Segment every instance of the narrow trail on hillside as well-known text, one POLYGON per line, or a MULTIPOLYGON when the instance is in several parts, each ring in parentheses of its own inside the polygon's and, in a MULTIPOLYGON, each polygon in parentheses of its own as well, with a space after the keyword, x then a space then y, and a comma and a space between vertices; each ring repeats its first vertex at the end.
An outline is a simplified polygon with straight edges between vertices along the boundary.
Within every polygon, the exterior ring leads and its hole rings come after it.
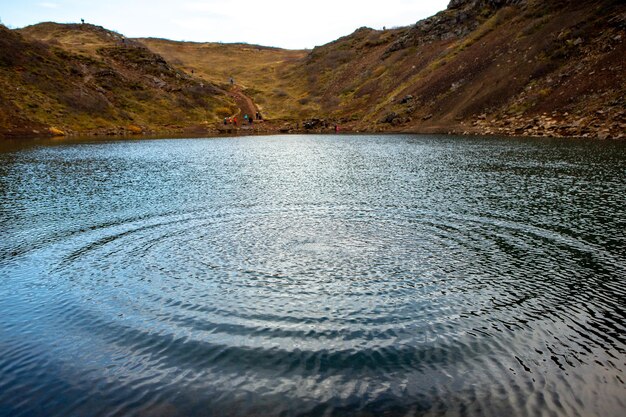
POLYGON ((254 118, 257 111, 257 108, 253 102, 251 98, 244 94, 239 86, 234 86, 228 93, 234 100, 236 104, 240 111, 235 115, 241 119, 245 113, 250 117, 254 118))

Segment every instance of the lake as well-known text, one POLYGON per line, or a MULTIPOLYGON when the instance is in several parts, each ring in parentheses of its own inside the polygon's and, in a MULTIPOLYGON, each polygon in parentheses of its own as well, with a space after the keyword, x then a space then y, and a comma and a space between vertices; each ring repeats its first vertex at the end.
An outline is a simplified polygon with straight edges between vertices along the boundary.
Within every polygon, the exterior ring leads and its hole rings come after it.
POLYGON ((297 135, 289 136, 140 140, 35 140, 0 144, 0 416, 589 416, 623 416, 626 402, 626 143, 574 140, 402 135, 297 135))

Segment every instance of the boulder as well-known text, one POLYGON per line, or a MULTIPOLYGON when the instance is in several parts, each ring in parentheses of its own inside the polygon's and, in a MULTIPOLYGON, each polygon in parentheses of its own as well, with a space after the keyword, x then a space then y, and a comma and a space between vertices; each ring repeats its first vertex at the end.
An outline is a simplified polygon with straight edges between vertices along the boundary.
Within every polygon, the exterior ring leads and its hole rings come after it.
POLYGON ((390 124, 394 122, 394 120, 399 118, 399 116, 397 113, 393 112, 388 112, 380 121, 381 123, 385 123, 390 124))

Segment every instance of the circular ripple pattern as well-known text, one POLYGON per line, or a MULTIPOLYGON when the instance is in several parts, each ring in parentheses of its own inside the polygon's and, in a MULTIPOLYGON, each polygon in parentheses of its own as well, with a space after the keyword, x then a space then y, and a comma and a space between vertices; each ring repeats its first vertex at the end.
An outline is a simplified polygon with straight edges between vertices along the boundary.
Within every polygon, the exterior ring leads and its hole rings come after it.
MULTIPOLYGON (((175 333, 188 329, 197 338, 218 343, 226 337, 233 346, 264 347, 288 345, 296 340, 299 349, 373 349, 432 336, 455 336, 467 330, 467 316, 488 314, 497 306, 508 306, 505 312, 510 320, 541 318, 541 308, 556 312, 565 292, 576 276, 556 274, 549 287, 543 280, 544 263, 554 263, 553 254, 569 259, 588 256, 600 267, 614 265, 610 255, 575 240, 545 231, 488 219, 451 216, 410 209, 295 206, 284 209, 251 207, 227 212, 200 212, 156 217, 94 230, 62 243, 64 256, 54 270, 70 281, 75 290, 79 286, 82 295, 96 299, 111 312, 133 317, 139 323, 163 313, 168 320, 156 323, 175 333), (515 258, 515 248, 521 252, 526 248, 535 248, 524 260, 515 258), (539 310, 523 306, 526 300, 538 300, 539 310), (525 274, 533 278, 519 282, 518 278, 525 274)), ((598 283, 589 279, 579 283, 591 291, 598 283)))
POLYGON ((316 137, 290 140, 167 141, 105 144, 30 150, 14 154, 2 212, 10 239, 0 245, 0 272, 6 283, 0 308, 5 316, 0 364, 0 400, 9 414, 37 415, 25 402, 45 405, 49 415, 438 415, 465 413, 472 415, 574 415, 581 409, 617 416, 624 405, 624 295, 623 216, 600 216, 596 205, 620 211, 620 180, 610 176, 625 164, 623 158, 606 164, 605 176, 584 185, 585 201, 577 199, 574 182, 556 176, 564 169, 572 177, 589 179, 589 165, 565 161, 578 159, 554 144, 470 142, 384 138, 333 139, 316 137), (539 145, 540 156, 518 167, 509 152, 534 155, 539 145), (60 165, 59 178, 46 179, 41 169, 60 165), (24 191, 25 173, 44 182, 24 191), (540 181, 529 181, 542 157, 540 181), (73 178, 80 185, 68 188, 60 174, 73 178), (27 219, 38 212, 37 226, 30 229, 27 219))

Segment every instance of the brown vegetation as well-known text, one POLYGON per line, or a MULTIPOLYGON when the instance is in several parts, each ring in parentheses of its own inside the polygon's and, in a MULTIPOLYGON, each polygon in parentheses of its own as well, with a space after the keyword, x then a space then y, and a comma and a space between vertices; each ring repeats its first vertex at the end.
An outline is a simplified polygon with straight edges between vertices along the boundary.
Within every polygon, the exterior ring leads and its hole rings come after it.
POLYGON ((355 130, 477 133, 563 136, 626 137, 626 70, 626 5, 616 0, 543 2, 521 0, 515 1, 459 0, 449 9, 407 28, 383 31, 361 28, 351 35, 315 49, 294 71, 296 77, 308 79, 312 100, 319 105, 322 117, 331 118, 355 130))
POLYGON ((32 134, 57 134, 51 127, 65 133, 80 132, 92 132, 110 134, 122 134, 148 130, 180 129, 205 123, 217 123, 218 117, 212 109, 232 103, 231 99, 216 85, 191 77, 184 72, 173 68, 161 57, 135 41, 121 41, 121 36, 91 25, 70 25, 42 24, 17 32, 0 26, 0 133, 6 136, 32 134), (51 32, 53 41, 34 39, 35 35, 51 32), (78 44, 72 39, 82 39, 78 44))
POLYGON ((244 44, 221 44, 176 42, 159 39, 129 40, 118 34, 94 26, 42 24, 16 31, 0 28, 0 130, 14 132, 27 128, 39 131, 51 126, 67 131, 135 125, 145 130, 216 123, 221 118, 260 110, 270 121, 264 127, 284 131, 303 129, 331 129, 338 123, 343 130, 471 133, 626 138, 626 6, 619 0, 561 0, 549 3, 536 0, 452 0, 448 9, 410 27, 381 31, 365 28, 311 51, 291 51, 244 44))
MULTIPOLYGON (((161 39, 148 38, 138 40, 152 50, 160 54, 183 71, 222 86, 227 90, 231 77, 238 88, 253 100, 258 108, 269 118, 294 120, 301 117, 306 108, 298 104, 298 100, 306 95, 306 90, 300 82, 289 76, 294 67, 307 55, 307 51, 279 49, 247 44, 198 43, 190 42, 177 42, 161 39)), ((312 108, 309 113, 314 115, 317 108, 312 108)))

